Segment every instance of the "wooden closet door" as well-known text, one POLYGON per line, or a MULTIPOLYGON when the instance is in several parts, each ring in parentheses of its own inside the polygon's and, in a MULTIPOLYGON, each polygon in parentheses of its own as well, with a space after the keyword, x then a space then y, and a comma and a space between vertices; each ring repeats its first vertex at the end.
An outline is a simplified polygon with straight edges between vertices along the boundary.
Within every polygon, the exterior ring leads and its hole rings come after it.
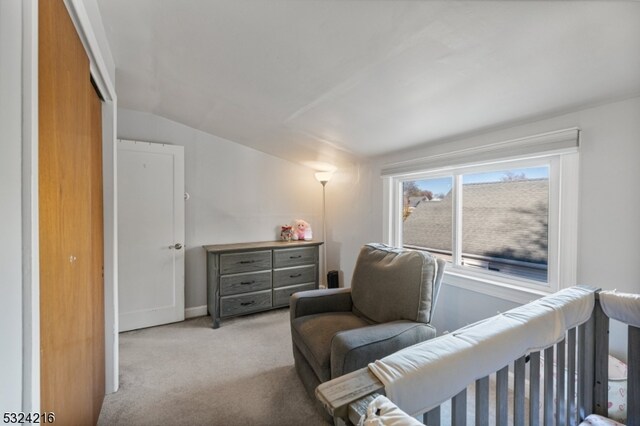
POLYGON ((57 424, 96 424, 104 395, 104 336, 103 257, 101 103, 90 81, 89 61, 62 0, 41 0, 39 4, 39 184, 40 238, 40 318, 41 348, 41 411, 55 412, 57 424))

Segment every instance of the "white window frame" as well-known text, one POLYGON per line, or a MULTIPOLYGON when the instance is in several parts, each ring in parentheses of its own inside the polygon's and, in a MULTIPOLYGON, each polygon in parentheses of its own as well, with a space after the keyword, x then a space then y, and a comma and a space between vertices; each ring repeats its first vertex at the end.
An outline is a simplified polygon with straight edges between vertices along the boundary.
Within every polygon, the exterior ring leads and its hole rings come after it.
POLYGON ((402 183, 406 181, 446 177, 453 177, 453 233, 457 234, 453 240, 453 263, 447 265, 443 282, 447 284, 521 303, 525 303, 539 297, 576 284, 577 266, 578 178, 578 153, 579 133, 576 128, 560 131, 443 154, 409 162, 392 164, 382 169, 382 176, 384 180, 384 237, 386 244, 402 247, 402 212, 403 198, 402 183), (462 174, 538 166, 549 165, 548 275, 546 283, 489 271, 476 270, 461 266, 461 247, 457 246, 461 238, 462 226, 458 226, 462 213, 461 197, 455 196, 462 188, 462 174))

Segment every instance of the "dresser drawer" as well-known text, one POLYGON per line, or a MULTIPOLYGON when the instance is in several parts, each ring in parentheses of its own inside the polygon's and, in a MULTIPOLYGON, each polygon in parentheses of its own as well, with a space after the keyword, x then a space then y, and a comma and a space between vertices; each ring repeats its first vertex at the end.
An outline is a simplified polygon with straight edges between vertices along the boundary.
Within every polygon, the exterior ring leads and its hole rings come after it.
POLYGON ((270 308, 272 307, 272 290, 265 290, 262 291, 235 296, 225 296, 220 298, 220 305, 221 317, 225 317, 258 311, 270 308))
POLYGON ((310 290, 315 290, 315 283, 308 283, 306 284, 298 285, 274 289, 273 294, 273 306, 276 307, 289 306, 290 296, 296 292, 310 290))
POLYGON ((302 248, 284 249, 274 250, 274 267, 276 268, 294 266, 315 263, 317 260, 317 247, 304 247, 302 248))
POLYGON ((257 251, 234 253, 220 254, 220 274, 227 274, 247 272, 270 269, 272 265, 272 253, 270 249, 266 251, 257 251))
POLYGON ((310 265, 299 267, 273 270, 273 288, 282 287, 311 282, 315 284, 316 278, 316 265, 310 265))
POLYGON ((271 270, 264 271, 229 275, 220 276, 220 295, 223 296, 269 289, 271 288, 271 282, 272 274, 271 270))

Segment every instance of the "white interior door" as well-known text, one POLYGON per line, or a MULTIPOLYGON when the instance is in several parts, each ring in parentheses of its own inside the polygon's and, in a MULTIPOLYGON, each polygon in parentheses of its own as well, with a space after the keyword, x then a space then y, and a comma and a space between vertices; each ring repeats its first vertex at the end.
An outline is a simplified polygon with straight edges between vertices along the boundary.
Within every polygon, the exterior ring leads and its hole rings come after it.
POLYGON ((184 320, 184 167, 184 148, 179 146, 122 140, 118 140, 118 275, 119 331, 124 331, 184 320))

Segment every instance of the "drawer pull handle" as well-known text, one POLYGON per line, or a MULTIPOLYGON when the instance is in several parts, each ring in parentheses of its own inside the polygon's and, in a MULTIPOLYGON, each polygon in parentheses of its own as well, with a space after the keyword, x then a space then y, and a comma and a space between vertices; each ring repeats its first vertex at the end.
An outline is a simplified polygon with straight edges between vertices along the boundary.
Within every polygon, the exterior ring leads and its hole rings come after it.
POLYGON ((301 256, 303 255, 298 255, 296 256, 290 256, 290 259, 295 259, 303 257, 301 256))
POLYGON ((300 272, 299 274, 291 275, 290 274, 290 278, 296 278, 302 276, 302 275, 300 272))
POLYGON ((251 281, 243 282, 239 283, 242 285, 249 285, 255 283, 255 280, 251 281))
POLYGON ((244 260, 246 261, 241 261, 238 263, 243 264, 250 264, 255 262, 255 260, 244 260))
POLYGON ((243 302, 242 301, 241 306, 249 306, 255 304, 255 301, 251 301, 249 302, 243 302))

